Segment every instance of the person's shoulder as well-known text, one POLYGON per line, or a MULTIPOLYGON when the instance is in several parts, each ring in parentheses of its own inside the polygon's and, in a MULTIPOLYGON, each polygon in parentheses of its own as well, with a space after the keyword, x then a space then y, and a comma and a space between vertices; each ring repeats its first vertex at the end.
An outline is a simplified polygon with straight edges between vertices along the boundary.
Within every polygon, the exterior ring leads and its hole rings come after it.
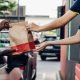
POLYGON ((80 14, 80 0, 76 0, 72 7, 71 6, 70 10, 75 12, 79 14, 80 14))

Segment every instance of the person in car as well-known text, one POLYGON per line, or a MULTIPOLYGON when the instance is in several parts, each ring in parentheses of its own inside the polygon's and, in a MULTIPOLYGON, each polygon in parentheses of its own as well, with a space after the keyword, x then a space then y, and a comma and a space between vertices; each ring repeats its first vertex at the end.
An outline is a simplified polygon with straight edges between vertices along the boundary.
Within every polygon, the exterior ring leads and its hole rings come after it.
MULTIPOLYGON (((9 21, 2 19, 0 21, 0 31, 2 31, 4 29, 8 29, 9 27, 9 21)), ((5 56, 12 55, 10 54, 16 51, 16 50, 9 48, 11 49, 6 49, 2 51, 0 51, 0 56, 5 56)))
MULTIPOLYGON (((4 61, 4 56, 8 56, 12 54, 12 53, 16 51, 16 50, 9 48, 8 49, 2 50, 0 52, 0 64, 2 65, 1 68, 4 67, 5 62, 4 61)), ((0 21, 0 31, 5 30, 3 29, 8 29, 9 27, 9 21, 2 19, 0 21)))
POLYGON ((33 37, 31 33, 31 32, 26 29, 26 24, 28 23, 22 22, 18 22, 16 23, 12 23, 6 27, 5 28, 5 29, 9 29, 9 33, 10 45, 11 49, 16 50, 16 51, 11 54, 13 55, 9 55, 7 61, 7 65, 8 63, 7 68, 6 70, 8 74, 8 78, 7 76, 8 80, 23 80, 23 74, 22 74, 26 64, 28 60, 26 59, 28 59, 27 52, 32 51, 32 49, 36 48, 35 47, 34 40, 33 42, 33 37))

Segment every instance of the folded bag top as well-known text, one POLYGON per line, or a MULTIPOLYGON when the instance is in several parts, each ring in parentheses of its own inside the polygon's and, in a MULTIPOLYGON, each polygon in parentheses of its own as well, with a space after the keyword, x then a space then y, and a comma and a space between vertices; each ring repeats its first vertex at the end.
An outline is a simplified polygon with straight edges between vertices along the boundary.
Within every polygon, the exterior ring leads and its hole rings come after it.
POLYGON ((10 44, 11 48, 18 50, 17 51, 17 52, 13 54, 19 54, 24 52, 31 51, 33 49, 35 49, 35 46, 33 38, 32 33, 26 29, 26 22, 20 22, 16 23, 12 23, 11 26, 12 26, 9 30, 10 44))

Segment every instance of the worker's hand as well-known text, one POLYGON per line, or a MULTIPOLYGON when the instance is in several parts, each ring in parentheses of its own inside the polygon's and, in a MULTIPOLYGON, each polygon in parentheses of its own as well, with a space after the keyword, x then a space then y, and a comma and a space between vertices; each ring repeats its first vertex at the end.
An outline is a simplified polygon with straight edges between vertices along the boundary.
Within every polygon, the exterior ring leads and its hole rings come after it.
POLYGON ((9 21, 7 20, 1 20, 0 23, 0 30, 5 29, 9 29, 10 25, 9 26, 9 21))
POLYGON ((36 25, 38 24, 32 23, 28 23, 30 24, 26 25, 27 29, 31 31, 39 32, 40 30, 40 26, 36 25))
POLYGON ((34 52, 36 52, 40 51, 44 49, 49 45, 47 41, 46 41, 44 42, 43 42, 36 46, 36 49, 34 49, 34 52))

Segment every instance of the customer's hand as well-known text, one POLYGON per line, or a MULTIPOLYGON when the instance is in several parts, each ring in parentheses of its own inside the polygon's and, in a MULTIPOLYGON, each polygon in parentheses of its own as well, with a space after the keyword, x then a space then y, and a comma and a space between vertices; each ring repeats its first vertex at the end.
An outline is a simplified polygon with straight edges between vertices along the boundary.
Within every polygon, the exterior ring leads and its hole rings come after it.
POLYGON ((1 20, 0 23, 0 30, 5 29, 9 29, 10 25, 9 26, 9 21, 7 20, 1 20))
POLYGON ((13 49, 12 49, 6 49, 2 51, 0 51, 0 56, 6 56, 13 55, 11 54, 17 51, 13 49))
POLYGON ((27 29, 31 31, 39 32, 40 30, 40 26, 34 23, 28 23, 30 24, 26 25, 27 29))

